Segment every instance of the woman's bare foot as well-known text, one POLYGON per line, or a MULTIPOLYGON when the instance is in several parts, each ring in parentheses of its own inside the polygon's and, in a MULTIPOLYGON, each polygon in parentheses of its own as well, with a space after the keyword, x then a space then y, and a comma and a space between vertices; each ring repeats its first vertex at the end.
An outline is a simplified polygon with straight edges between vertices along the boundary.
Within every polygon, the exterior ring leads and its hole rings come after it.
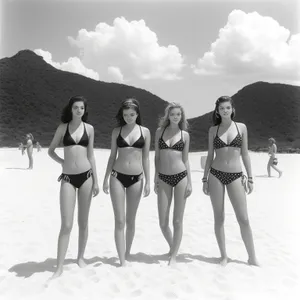
POLYGON ((228 262, 228 257, 227 256, 225 257, 221 257, 220 261, 220 265, 222 266, 226 266, 228 262))
POLYGON ((249 258, 248 261, 249 266, 250 265, 257 266, 259 267, 260 266, 256 258, 249 258))
POLYGON ((83 268, 87 266, 87 265, 84 260, 83 258, 78 258, 77 261, 78 266, 81 268, 83 268))
POLYGON ((120 262, 120 267, 126 267, 127 264, 125 260, 122 262, 120 262))
POLYGON ((172 257, 172 255, 169 260, 169 261, 168 265, 171 266, 175 266, 177 262, 176 259, 176 257, 172 257))
POLYGON ((49 280, 52 280, 57 278, 60 277, 63 272, 63 268, 58 268, 55 272, 50 278, 49 280))
POLYGON ((130 253, 125 253, 125 260, 127 261, 131 261, 132 259, 132 257, 130 253))

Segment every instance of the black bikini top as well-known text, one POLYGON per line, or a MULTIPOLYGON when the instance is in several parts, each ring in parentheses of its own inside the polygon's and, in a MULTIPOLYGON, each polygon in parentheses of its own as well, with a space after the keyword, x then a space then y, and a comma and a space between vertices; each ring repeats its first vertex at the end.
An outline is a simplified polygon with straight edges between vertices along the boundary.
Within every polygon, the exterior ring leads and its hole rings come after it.
POLYGON ((165 128, 160 138, 159 137, 158 145, 159 149, 163 150, 164 149, 170 149, 179 151, 183 151, 185 143, 184 143, 182 135, 182 129, 181 132, 181 139, 174 144, 170 148, 163 139, 163 135, 166 129, 167 128, 165 128))
POLYGON ((67 125, 67 129, 63 138, 63 144, 65 147, 73 145, 77 145, 85 147, 87 147, 89 143, 89 138, 87 134, 86 128, 84 123, 83 122, 84 126, 84 132, 79 142, 77 144, 74 140, 70 134, 69 129, 69 124, 67 125))
POLYGON ((129 147, 138 148, 142 149, 143 148, 145 144, 145 140, 142 134, 141 126, 139 126, 140 128, 140 132, 141 134, 138 140, 137 140, 131 145, 128 144, 126 140, 122 137, 121 133, 122 129, 122 126, 121 128, 118 136, 116 140, 117 146, 120 148, 124 148, 129 147))
POLYGON ((218 136, 219 124, 216 135, 213 142, 213 145, 215 149, 219 149, 225 147, 234 147, 241 148, 242 146, 242 137, 240 134, 238 127, 235 122, 234 122, 237 129, 238 133, 234 139, 228 144, 227 144, 218 136))

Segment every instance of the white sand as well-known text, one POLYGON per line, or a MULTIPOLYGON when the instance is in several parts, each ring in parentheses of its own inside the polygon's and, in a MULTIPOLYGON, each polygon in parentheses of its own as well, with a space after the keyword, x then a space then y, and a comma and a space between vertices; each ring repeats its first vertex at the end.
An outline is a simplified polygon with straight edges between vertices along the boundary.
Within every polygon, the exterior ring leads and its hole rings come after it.
MULTIPOLYGON (((167 267, 167 261, 161 254, 166 253, 168 248, 159 228, 155 193, 152 191, 149 197, 142 200, 137 214, 136 234, 132 250, 135 261, 125 268, 117 268, 118 260, 113 235, 114 221, 110 198, 102 192, 93 200, 90 215, 90 230, 86 253, 88 265, 85 269, 81 269, 74 263, 77 253, 77 220, 75 216, 73 229, 63 275, 46 287, 45 282, 52 274, 55 265, 57 241, 60 226, 59 199, 59 184, 57 179, 61 172, 60 166, 48 157, 46 148, 39 153, 34 152, 34 170, 30 171, 22 169, 27 167, 28 161, 26 156, 22 156, 19 150, 2 148, 0 152, 0 182, 1 186, 0 211, 0 299, 81 299, 156 299, 221 300, 276 299, 292 300, 300 299, 300 265, 299 261, 300 249, 300 204, 299 195, 300 155, 292 154, 279 154, 279 167, 285 171, 282 179, 266 177, 266 164, 269 157, 264 153, 251 153, 252 164, 255 177, 255 191, 248 198, 248 206, 257 255, 262 267, 253 267, 246 265, 247 255, 230 202, 226 197, 226 237, 228 254, 233 261, 224 268, 215 263, 219 253, 213 230, 213 216, 209 198, 202 193, 200 157, 204 153, 191 153, 190 157, 193 185, 193 193, 187 203, 184 222, 184 234, 179 253, 177 266, 173 268, 167 267)), ((101 187, 109 151, 105 150, 95 150, 99 178, 101 187)), ((151 153, 151 177, 154 171, 153 158, 155 153, 151 153)))

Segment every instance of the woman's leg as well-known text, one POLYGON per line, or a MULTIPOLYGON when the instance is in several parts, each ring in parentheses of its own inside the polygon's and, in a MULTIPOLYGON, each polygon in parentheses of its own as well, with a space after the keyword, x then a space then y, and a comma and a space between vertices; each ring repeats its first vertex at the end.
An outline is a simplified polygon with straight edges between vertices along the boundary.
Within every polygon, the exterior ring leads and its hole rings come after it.
POLYGON ((224 265, 227 263, 228 259, 226 251, 225 241, 224 222, 225 217, 224 212, 224 198, 225 188, 218 178, 211 174, 210 173, 208 180, 209 189, 210 197, 213 209, 214 217, 214 229, 221 256, 221 264, 224 265))
POLYGON ((272 161, 273 161, 272 157, 270 157, 268 162, 267 167, 268 177, 271 177, 271 171, 272 161))
POLYGON ((114 212, 115 220, 115 230, 114 234, 116 246, 121 266, 125 266, 125 239, 124 235, 125 221, 125 189, 119 180, 112 176, 110 176, 110 194, 112 202, 114 212))
POLYGON ((33 169, 33 149, 27 149, 27 152, 29 161, 29 165, 28 169, 33 169))
POLYGON ((135 232, 135 223, 137 210, 139 205, 143 189, 143 179, 142 179, 137 182, 129 187, 126 191, 126 246, 125 259, 129 259, 130 252, 135 232))
POLYGON ((242 237, 249 257, 248 262, 253 265, 258 265, 255 253, 253 240, 251 228, 249 222, 248 214, 247 209, 246 195, 242 184, 241 179, 238 179, 227 185, 227 189, 229 197, 233 207, 239 224, 242 237))
POLYGON ((174 191, 174 201, 173 222, 174 233, 173 236, 173 241, 171 249, 171 256, 169 261, 169 265, 172 265, 176 263, 176 258, 180 245, 182 239, 183 227, 183 218, 185 207, 186 202, 186 198, 184 197, 187 184, 187 177, 185 177, 175 186, 174 191))
POLYGON ((159 224, 162 232, 166 240, 170 247, 169 254, 171 254, 171 249, 173 242, 172 232, 171 231, 169 225, 169 220, 170 208, 172 201, 173 191, 173 187, 169 185, 160 179, 159 180, 158 193, 157 193, 159 221, 159 224))
POLYGON ((57 256, 57 268, 55 272, 52 277, 52 279, 56 278, 56 277, 60 276, 63 271, 63 264, 65 259, 66 253, 68 247, 70 235, 73 223, 73 219, 74 211, 76 200, 76 191, 73 185, 69 183, 62 180, 60 191, 60 200, 61 222, 61 227, 59 235, 58 243, 57 256))
POLYGON ((282 171, 281 170, 276 167, 278 166, 276 166, 272 164, 271 163, 271 167, 278 172, 280 178, 282 174, 282 171))
POLYGON ((78 225, 79 229, 78 248, 77 264, 81 267, 87 266, 86 265, 83 258, 85 249, 86 247, 88 236, 88 220, 90 207, 91 203, 92 193, 93 180, 90 176, 82 185, 78 190, 78 225))

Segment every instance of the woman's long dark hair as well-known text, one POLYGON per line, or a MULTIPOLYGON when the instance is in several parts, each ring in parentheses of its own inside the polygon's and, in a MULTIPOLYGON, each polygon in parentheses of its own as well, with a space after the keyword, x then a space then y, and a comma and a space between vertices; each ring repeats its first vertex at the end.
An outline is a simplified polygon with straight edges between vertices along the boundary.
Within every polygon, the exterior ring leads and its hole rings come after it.
POLYGON ((212 118, 213 120, 214 125, 218 125, 220 124, 222 120, 220 115, 219 112, 219 108, 220 104, 226 102, 230 102, 233 110, 231 115, 231 119, 234 119, 235 115, 235 108, 234 103, 232 98, 228 96, 222 96, 218 98, 215 104, 215 107, 212 118))
POLYGON ((85 122, 87 122, 88 118, 87 105, 87 100, 83 96, 77 95, 72 97, 71 97, 67 105, 63 108, 61 117, 61 121, 64 123, 69 123, 72 119, 73 118, 72 111, 72 107, 75 102, 83 102, 84 104, 84 113, 82 117, 82 121, 85 122))
POLYGON ((121 104, 121 106, 117 113, 116 118, 118 125, 119 126, 121 127, 127 124, 124 119, 123 116, 123 110, 130 109, 131 109, 135 110, 138 116, 137 117, 136 122, 138 125, 142 125, 140 110, 140 106, 138 100, 137 100, 134 98, 128 98, 124 100, 123 100, 121 104))

